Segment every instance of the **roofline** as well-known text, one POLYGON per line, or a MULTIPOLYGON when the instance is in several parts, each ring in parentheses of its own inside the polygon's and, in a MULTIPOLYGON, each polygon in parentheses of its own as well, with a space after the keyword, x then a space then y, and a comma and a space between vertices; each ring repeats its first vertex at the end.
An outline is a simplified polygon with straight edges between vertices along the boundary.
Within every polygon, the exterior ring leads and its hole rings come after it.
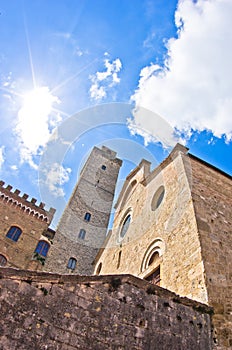
POLYGON ((200 158, 199 158, 196 156, 190 153, 188 153, 188 156, 191 158, 195 159, 197 161, 218 172, 225 176, 231 180, 232 180, 232 176, 219 168, 211 164, 200 158))

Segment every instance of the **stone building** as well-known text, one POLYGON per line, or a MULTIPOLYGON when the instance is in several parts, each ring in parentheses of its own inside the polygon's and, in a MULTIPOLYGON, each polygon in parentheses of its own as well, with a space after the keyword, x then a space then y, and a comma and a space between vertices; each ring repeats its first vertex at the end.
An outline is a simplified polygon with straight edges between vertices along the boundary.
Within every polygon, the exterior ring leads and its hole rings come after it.
POLYGON ((61 218, 57 228, 57 235, 51 250, 50 254, 47 259, 45 269, 48 271, 63 273, 75 272, 77 274, 93 274, 93 261, 99 249, 103 245, 106 235, 113 202, 116 184, 122 161, 116 157, 116 153, 103 145, 102 149, 94 147, 80 174, 79 180, 73 192, 61 218))
POLYGON ((44 208, 44 203, 36 204, 36 199, 32 198, 29 202, 27 193, 20 196, 20 192, 17 188, 13 193, 11 185, 4 187, 4 182, 0 181, 0 228, 0 266, 9 266, 22 269, 42 270, 54 236, 55 232, 48 227, 51 222, 55 212, 55 209, 51 208, 48 212, 44 208))
POLYGON ((188 149, 178 144, 168 156, 155 170, 151 171, 149 163, 144 160, 129 174, 116 204, 116 212, 112 231, 107 238, 105 245, 99 252, 95 262, 95 274, 130 274, 137 276, 183 296, 206 303, 214 308, 215 343, 219 338, 219 345, 225 348, 232 346, 232 290, 231 277, 232 255, 232 177, 188 153, 188 149))
MULTIPOLYGON (((95 274, 99 281, 103 280, 105 275, 122 275, 129 274, 157 285, 181 296, 213 307, 214 345, 217 349, 226 349, 232 347, 232 309, 231 292, 232 240, 232 177, 189 153, 187 148, 177 144, 168 157, 154 170, 150 170, 150 163, 144 160, 128 175, 116 203, 113 227, 106 237, 107 229, 119 170, 122 162, 116 157, 116 153, 103 146, 102 149, 94 148, 81 172, 79 180, 59 222, 55 238, 45 262, 44 269, 49 272, 68 273, 83 275, 95 274)), ((33 267, 31 257, 42 233, 46 232, 51 216, 43 214, 48 219, 43 220, 41 204, 35 211, 33 200, 29 203, 24 197, 20 197, 22 205, 15 205, 18 210, 23 210, 28 220, 26 232, 30 238, 34 231, 39 232, 30 253, 25 251, 22 265, 17 261, 22 260, 23 245, 16 247, 14 240, 9 242, 8 231, 11 225, 24 229, 15 220, 17 213, 9 198, 19 195, 11 193, 11 188, 2 188, 4 204, 2 219, 4 227, 2 240, 9 243, 1 253, 8 261, 7 265, 25 268, 41 268, 41 264, 33 267), (14 249, 21 248, 20 259, 14 262, 14 249), (33 229, 38 221, 30 221, 39 219, 38 230, 33 229), (5 251, 13 252, 7 257, 5 251)), ((125 300, 120 295, 119 300, 125 300)))

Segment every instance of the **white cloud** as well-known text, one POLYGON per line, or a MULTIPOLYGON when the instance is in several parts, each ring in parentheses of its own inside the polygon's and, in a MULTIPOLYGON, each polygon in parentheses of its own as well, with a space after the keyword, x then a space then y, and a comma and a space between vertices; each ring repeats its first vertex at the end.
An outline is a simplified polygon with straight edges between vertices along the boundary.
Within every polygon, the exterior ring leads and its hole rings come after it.
POLYGON ((12 165, 11 168, 13 171, 17 171, 18 169, 17 165, 12 165))
POLYGON ((0 169, 1 169, 4 162, 5 161, 4 156, 4 151, 5 147, 3 146, 1 147, 0 148, 0 169))
POLYGON ((63 197, 65 194, 63 189, 61 186, 68 182, 70 173, 71 173, 71 169, 69 168, 65 168, 61 165, 57 163, 54 163, 47 172, 46 175, 46 180, 45 182, 48 187, 49 191, 56 197, 63 197))
POLYGON ((61 119, 60 115, 56 112, 53 111, 53 105, 59 103, 59 99, 51 93, 47 87, 41 87, 34 90, 24 97, 24 102, 22 107, 18 113, 17 125, 15 130, 20 142, 20 151, 21 161, 29 163, 31 167, 37 169, 37 166, 33 159, 33 156, 38 155, 47 142, 52 133, 53 129, 57 126, 61 119))
MULTIPOLYGON (((90 76, 90 81, 91 79, 92 84, 89 91, 90 93, 91 98, 97 100, 101 100, 106 97, 107 93, 107 90, 112 87, 116 84, 120 83, 120 77, 119 79, 118 74, 122 68, 122 64, 119 58, 118 58, 111 62, 110 63, 109 59, 105 59, 104 62, 105 70, 101 72, 96 72, 94 75, 90 76)), ((106 52, 105 55, 109 55, 106 52)))
POLYGON ((161 142, 164 148, 173 147, 180 140, 175 134, 173 129, 167 121, 163 118, 162 118, 157 114, 151 111, 141 107, 137 107, 133 112, 134 119, 128 119, 128 127, 132 135, 139 134, 144 138, 145 147, 149 142, 161 142))
MULTIPOLYGON (((232 84, 231 73, 232 51, 232 33, 231 29, 232 7, 232 0, 227 0, 180 0, 175 15, 175 20, 178 31, 178 39, 172 38, 167 43, 168 52, 163 68, 153 64, 141 70, 138 88, 132 98, 135 102, 136 107, 142 106, 161 115, 172 127, 185 132, 186 139, 191 135, 191 130, 211 130, 216 138, 225 135, 227 141, 232 140, 232 84)), ((153 119, 135 115, 134 122, 153 133, 153 119)))

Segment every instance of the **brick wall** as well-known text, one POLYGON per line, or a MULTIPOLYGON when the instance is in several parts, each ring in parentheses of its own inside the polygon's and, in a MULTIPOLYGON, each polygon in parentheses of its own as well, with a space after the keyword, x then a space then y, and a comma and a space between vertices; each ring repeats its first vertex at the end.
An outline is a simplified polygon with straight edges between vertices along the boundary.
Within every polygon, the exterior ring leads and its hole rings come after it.
POLYGON ((4 183, 1 180, 0 185, 0 252, 7 260, 7 266, 11 266, 24 269, 42 269, 41 263, 36 260, 33 260, 33 254, 40 239, 47 240, 43 235, 48 228, 54 214, 55 210, 51 208, 49 212, 44 209, 44 204, 40 203, 37 207, 35 199, 27 200, 28 195, 19 196, 19 190, 12 191, 12 186, 3 187, 4 183), (6 236, 11 226, 15 226, 22 230, 22 233, 17 242, 14 241, 6 236))
POLYGON ((90 277, 52 274, 39 272, 23 271, 6 268, 0 268, 1 302, 0 349, 8 350, 49 349, 64 349, 68 350, 77 349, 127 349, 186 350, 205 350, 212 349, 211 332, 211 309, 205 305, 185 298, 181 298, 171 292, 129 275, 109 276, 94 276, 90 277))
POLYGON ((204 264, 209 305, 213 306, 215 313, 213 319, 215 327, 215 340, 222 349, 232 347, 232 277, 231 273, 232 257, 232 178, 198 160, 194 157, 190 157, 192 172, 192 193, 199 234, 201 245, 202 257, 204 264))

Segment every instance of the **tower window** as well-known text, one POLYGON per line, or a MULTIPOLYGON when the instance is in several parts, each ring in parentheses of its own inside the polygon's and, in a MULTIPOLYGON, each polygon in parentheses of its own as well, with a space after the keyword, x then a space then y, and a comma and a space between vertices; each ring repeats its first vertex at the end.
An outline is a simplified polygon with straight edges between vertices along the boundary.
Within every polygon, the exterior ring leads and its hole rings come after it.
POLYGON ((106 170, 106 166, 104 165, 102 165, 101 169, 104 170, 106 170))
POLYGON ((7 233, 6 236, 7 237, 16 242, 17 242, 22 232, 23 231, 19 228, 15 226, 12 226, 7 233))
POLYGON ((5 255, 4 257, 1 253, 0 256, 0 266, 6 266, 7 263, 7 259, 5 257, 5 255))
POLYGON ((91 218, 91 214, 87 212, 86 214, 85 212, 84 220, 89 222, 91 218))
POLYGON ((84 241, 86 232, 84 229, 81 229, 79 233, 78 238, 83 239, 84 241))
POLYGON ((50 247, 49 243, 48 243, 45 241, 39 241, 35 250, 35 253, 37 253, 42 256, 45 257, 47 256, 48 251, 50 247))
POLYGON ((73 270, 76 268, 77 259, 76 261, 76 259, 71 257, 68 262, 67 268, 73 270))

